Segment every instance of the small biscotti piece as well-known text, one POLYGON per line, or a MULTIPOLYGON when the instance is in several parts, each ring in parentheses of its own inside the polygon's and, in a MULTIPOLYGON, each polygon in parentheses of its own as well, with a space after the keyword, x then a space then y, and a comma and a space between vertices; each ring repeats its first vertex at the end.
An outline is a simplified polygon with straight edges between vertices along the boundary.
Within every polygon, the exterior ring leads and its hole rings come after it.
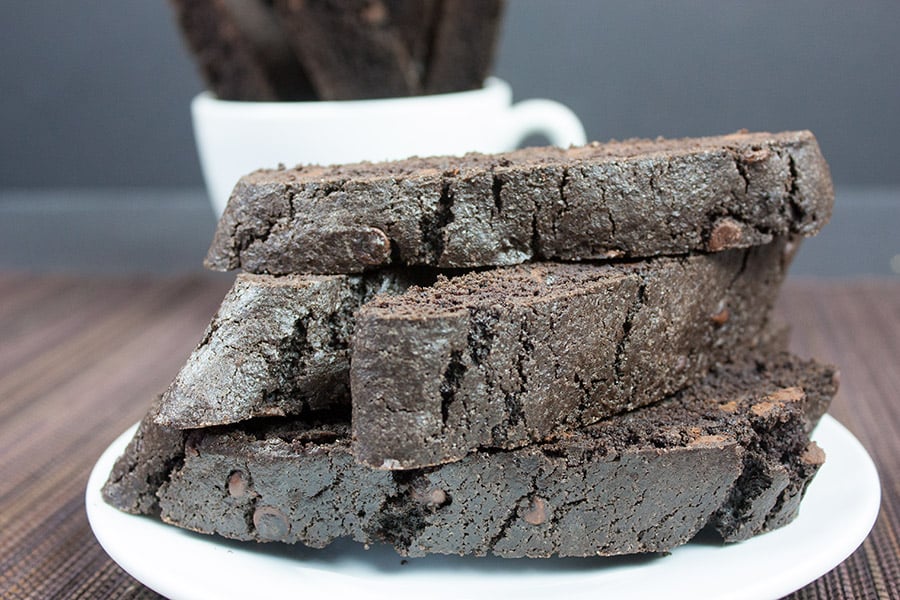
POLYGON ((586 556, 668 551, 690 540, 703 526, 710 524, 728 541, 738 540, 783 525, 795 516, 804 490, 824 458, 807 433, 835 391, 834 370, 785 355, 768 362, 751 361, 717 368, 703 381, 654 406, 614 417, 549 441, 510 451, 479 451, 456 463, 404 472, 377 471, 358 464, 351 455, 348 424, 270 419, 225 429, 195 431, 184 445, 183 463, 176 466, 158 491, 162 520, 193 530, 243 540, 297 542, 320 548, 343 536, 365 543, 387 542, 404 555, 449 554, 515 557, 586 556))
POLYGON ((439 5, 423 85, 425 94, 457 92, 481 87, 491 68, 505 4, 504 0, 442 0, 439 5))
POLYGON ((349 406, 350 343, 357 309, 377 293, 392 294, 405 290, 410 284, 411 275, 383 271, 363 276, 272 276, 241 273, 237 278, 199 344, 162 397, 156 416, 157 424, 180 429, 194 428, 233 423, 254 417, 293 414, 349 406))
MULTIPOLYGON (((286 29, 290 32, 289 41, 297 57, 313 82, 320 100, 343 100, 414 95, 420 92, 419 69, 401 31, 392 20, 398 15, 388 5, 378 0, 373 2, 358 0, 333 0, 309 2, 304 0, 273 0, 274 7, 286 29)), ((398 8, 410 9, 419 4, 424 19, 427 5, 416 0, 400 0, 398 8)))
POLYGON ((829 171, 813 135, 807 131, 773 134, 761 133, 678 140, 635 140, 570 148, 531 148, 504 154, 409 159, 395 162, 327 167, 311 166, 254 172, 237 183, 208 253, 205 264, 215 270, 241 269, 263 273, 353 273, 391 264, 424 265, 452 268, 510 265, 538 259, 578 260, 615 257, 646 257, 751 247, 788 233, 812 235, 829 220, 834 195, 829 171))
POLYGON ((311 84, 289 45, 287 36, 270 3, 265 0, 170 0, 183 35, 207 84, 219 99, 244 101, 315 100, 315 94, 311 84))
POLYGON ((460 459, 477 448, 513 448, 657 401, 700 378, 714 362, 724 360, 759 343, 784 274, 786 242, 781 239, 764 246, 718 253, 614 264, 538 263, 475 272, 393 296, 376 298, 359 310, 352 348, 351 381, 355 454, 360 461, 375 468, 404 469, 433 465, 460 459))
POLYGON ((480 88, 489 72, 503 8, 503 0, 272 0, 272 4, 289 34, 290 44, 313 83, 319 98, 323 100, 346 100, 411 96, 424 94, 456 92, 480 88))

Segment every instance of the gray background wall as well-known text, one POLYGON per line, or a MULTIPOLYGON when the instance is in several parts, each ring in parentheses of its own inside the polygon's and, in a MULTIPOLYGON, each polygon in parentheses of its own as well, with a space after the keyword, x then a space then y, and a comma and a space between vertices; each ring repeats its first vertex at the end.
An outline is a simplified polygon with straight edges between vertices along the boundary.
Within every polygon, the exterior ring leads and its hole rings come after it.
MULTIPOLYGON (((509 0, 494 72, 511 82, 518 98, 546 96, 567 103, 582 117, 590 137, 599 140, 637 136, 679 136, 724 133, 741 128, 771 130, 810 128, 817 134, 840 191, 878 185, 877 194, 857 194, 862 205, 875 205, 877 224, 896 217, 900 201, 900 177, 894 144, 900 133, 900 2, 871 0, 683 0, 679 1, 509 0)), ((98 204, 114 211, 137 206, 143 211, 192 205, 202 223, 194 229, 211 228, 211 214, 203 205, 200 174, 190 129, 188 102, 203 86, 175 28, 165 0, 122 1, 98 0, 5 1, 0 30, 0 222, 13 236, 45 213, 98 204), (35 189, 158 189, 194 190, 175 203, 161 193, 28 194, 35 189)), ((874 237, 894 247, 885 256, 900 254, 894 224, 874 237)), ((9 240, 0 243, 0 259, 18 251, 9 240)), ((873 243, 844 235, 841 243, 873 243)), ((872 238, 860 222, 859 231, 872 238)))

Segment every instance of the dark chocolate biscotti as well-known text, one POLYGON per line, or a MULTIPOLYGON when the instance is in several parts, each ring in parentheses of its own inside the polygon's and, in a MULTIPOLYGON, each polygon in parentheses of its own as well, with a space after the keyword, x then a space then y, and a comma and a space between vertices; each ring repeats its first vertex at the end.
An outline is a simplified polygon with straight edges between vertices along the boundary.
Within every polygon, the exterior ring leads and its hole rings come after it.
POLYGON ((187 429, 234 423, 257 416, 294 415, 349 406, 350 344, 358 308, 377 294, 389 295, 400 293, 413 283, 428 284, 434 279, 426 273, 383 271, 355 276, 272 276, 240 273, 226 296, 200 342, 162 397, 155 417, 159 424, 180 429, 187 429))
POLYGON ((114 470, 103 492, 109 503, 132 512, 159 513, 164 521, 193 530, 241 540, 298 542, 320 548, 343 536, 364 543, 389 542, 403 555, 448 554, 496 555, 507 557, 588 556, 667 551, 690 540, 705 525, 713 526, 726 541, 740 540, 784 524, 795 516, 802 494, 824 457, 808 435, 837 389, 834 369, 783 354, 771 358, 717 366, 703 381, 658 404, 611 418, 544 442, 510 451, 479 451, 458 462, 437 467, 397 472, 373 470, 356 463, 351 450, 349 425, 345 422, 262 419, 231 427, 179 432, 166 451, 146 444, 147 431, 136 437, 114 470), (169 458, 152 462, 157 471, 144 469, 146 453, 169 458), (162 482, 154 495, 144 482, 162 482))
POLYGON ((399 295, 377 297, 359 309, 353 341, 350 373, 355 455, 361 461, 374 468, 409 469, 458 460, 477 448, 514 448, 659 400, 701 378, 712 364, 743 353, 759 344, 786 268, 787 241, 781 238, 767 245, 715 253, 614 264, 568 263, 534 263, 470 273, 426 287, 414 287, 399 295))
POLYGON ((401 32, 394 24, 394 5, 401 9, 419 7, 423 18, 429 6, 416 0, 402 0, 398 2, 386 3, 380 1, 334 0, 311 2, 303 0, 274 0, 274 6, 283 24, 290 33, 289 40, 294 51, 312 81, 321 100, 342 100, 366 98, 408 96, 420 93, 420 72, 401 32))
POLYGON ((505 0, 442 0, 439 5, 423 84, 425 94, 456 92, 480 88, 490 72, 505 4, 505 0))
MULTIPOLYGON (((350 346, 358 309, 378 293, 387 309, 370 312, 357 359, 357 394, 368 404, 374 395, 391 400, 398 393, 390 380, 405 380, 410 367, 405 351, 412 351, 425 393, 413 388, 399 393, 413 393, 420 417, 425 406, 444 417, 442 444, 464 453, 466 445, 485 437, 483 431, 474 431, 457 440, 460 405, 482 414, 478 419, 505 433, 499 422, 525 414, 511 429, 545 432, 549 426, 535 426, 536 410, 552 414, 545 402, 533 406, 538 397, 578 399, 580 409, 596 419, 594 398, 616 386, 636 389, 634 406, 662 396, 701 374, 711 354, 692 352, 714 342, 728 350, 734 339, 754 341, 783 267, 775 246, 764 260, 762 248, 753 251, 745 273, 732 285, 744 260, 739 251, 677 259, 657 259, 644 264, 595 265, 587 263, 572 265, 542 263, 534 268, 502 269, 457 277, 433 290, 444 298, 436 304, 427 302, 428 288, 403 296, 398 305, 408 310, 425 301, 420 314, 429 321, 397 319, 388 297, 403 292, 412 282, 427 286, 435 281, 433 271, 379 271, 357 276, 276 276, 240 273, 196 349, 163 395, 156 419, 162 425, 183 429, 229 424, 259 416, 292 415, 350 405, 350 346), (433 311, 444 303, 458 301, 453 292, 483 285, 475 296, 490 303, 508 296, 503 286, 515 288, 535 314, 517 311, 521 327, 535 331, 546 325, 541 318, 557 317, 580 331, 569 346, 566 330, 555 331, 557 341, 566 340, 566 355, 533 373, 520 373, 531 385, 523 391, 524 379, 504 381, 494 390, 492 376, 484 381, 488 389, 471 390, 471 372, 459 391, 436 388, 448 382, 428 381, 426 375, 436 368, 452 380, 483 354, 488 362, 474 366, 490 374, 506 359, 530 371, 539 357, 561 351, 558 343, 534 351, 502 344, 492 353, 484 346, 448 365, 451 356, 431 356, 447 344, 426 339, 443 333, 432 327, 444 319, 433 311), (635 341, 642 336, 663 350, 687 336, 695 339, 674 358, 675 367, 646 358, 649 350, 635 341), (649 298, 643 311, 657 316, 636 318, 636 331, 626 340, 625 329, 632 330, 637 296, 649 298), (545 378, 561 379, 557 394, 547 391, 545 378), (498 404, 494 393, 505 395, 506 410, 498 404), (761 299, 747 306, 743 299, 749 294, 761 299), (655 384, 643 392, 635 380, 655 384), (668 308, 681 316, 670 319, 664 313, 668 308), (551 306, 551 313, 540 315, 538 309, 551 306), (456 395, 462 401, 448 413, 456 395), (573 366, 553 374, 547 369, 573 366), (656 381, 665 368, 666 381, 656 381), (506 355, 518 351, 531 357, 506 355), (531 287, 519 287, 522 277, 531 287), (606 368, 596 367, 606 357, 606 368), (541 287, 540 276, 550 283, 541 287), (579 335, 590 322, 586 336, 579 335)), ((386 406, 377 402, 360 408, 360 419, 384 425, 388 436, 403 426, 403 419, 384 424, 386 406)), ((498 316, 481 312, 477 335, 497 336, 498 316)), ((543 338, 524 336, 520 344, 543 344, 543 338)), ((425 424, 417 417, 412 433, 421 433, 425 424)), ((584 421, 577 411, 568 423, 584 421)), ((507 436, 522 443, 521 434, 507 436)), ((614 405, 619 412, 628 406, 614 405)))
POLYGON ((314 100, 315 94, 311 84, 289 45, 287 35, 272 7, 266 0, 170 0, 180 27, 208 86, 219 99, 245 101, 314 100))
POLYGON ((540 259, 578 260, 617 257, 641 257, 715 251, 759 245, 788 232, 810 236, 828 221, 834 199, 829 171, 813 135, 807 131, 775 134, 759 133, 679 140, 635 140, 570 148, 531 148, 504 154, 410 159, 396 162, 325 167, 310 166, 254 172, 238 181, 206 257, 206 266, 216 270, 240 269, 263 273, 353 273, 391 264, 424 265, 451 268, 509 265, 540 259))
POLYGON ((323 100, 399 97, 425 94, 455 92, 480 88, 488 75, 503 9, 503 0, 333 0, 313 2, 302 0, 274 0, 273 5, 288 32, 292 48, 313 83, 319 98, 323 100))

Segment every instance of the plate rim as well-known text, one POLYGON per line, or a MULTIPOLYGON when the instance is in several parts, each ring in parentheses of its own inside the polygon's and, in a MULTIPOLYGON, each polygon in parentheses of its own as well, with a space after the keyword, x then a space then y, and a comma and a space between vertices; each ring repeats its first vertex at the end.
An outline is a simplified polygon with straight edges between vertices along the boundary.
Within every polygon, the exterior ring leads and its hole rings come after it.
MULTIPOLYGON (((394 596, 400 591, 418 595, 427 592, 437 600, 442 590, 417 589, 427 577, 411 576, 391 579, 382 573, 376 578, 311 567, 296 558, 288 559, 255 550, 252 542, 243 543, 188 532, 149 517, 123 513, 103 502, 100 490, 116 460, 138 427, 136 423, 118 436, 103 452, 93 467, 85 491, 85 506, 91 529, 106 553, 126 571, 151 589, 171 598, 192 598, 200 596, 187 589, 182 580, 194 580, 190 562, 167 565, 176 571, 163 578, 144 558, 119 539, 121 532, 111 530, 106 522, 111 519, 122 527, 159 533, 168 542, 183 541, 189 548, 205 552, 225 566, 241 567, 247 561, 270 569, 267 574, 301 576, 313 584, 327 586, 330 593, 364 593, 371 598, 394 596)), ((877 471, 871 457, 856 437, 834 418, 825 414, 811 438, 834 438, 825 446, 826 462, 810 486, 803 504, 807 505, 810 491, 814 497, 829 466, 829 444, 846 452, 847 456, 832 457, 832 469, 836 460, 852 458, 858 483, 852 487, 859 492, 857 510, 843 513, 848 523, 842 543, 798 558, 791 568, 773 576, 759 577, 726 590, 715 590, 716 596, 738 600, 765 597, 780 597, 801 588, 840 564, 862 544, 874 525, 880 509, 881 487, 877 471)), ((709 553, 710 547, 690 543, 675 549, 669 556, 649 560, 635 559, 635 564, 607 565, 590 572, 599 577, 616 597, 629 597, 636 590, 618 585, 644 571, 654 572, 659 564, 687 563, 709 553)), ((515 590, 520 598, 538 598, 560 594, 562 588, 576 597, 578 585, 590 583, 592 597, 600 592, 596 578, 561 577, 558 581, 541 581, 541 575, 532 575, 528 587, 515 590)), ((779 529, 740 543, 713 547, 719 555, 743 548, 751 548, 763 541, 785 536, 802 521, 802 505, 801 515, 793 522, 779 529)), ((514 569, 496 576, 490 575, 480 588, 477 597, 490 597, 511 580, 514 569)), ((676 587, 668 590, 671 598, 681 597, 679 591, 696 596, 697 588, 686 590, 676 587)), ((236 589, 247 582, 237 581, 222 590, 236 589)), ((516 559, 522 561, 573 560, 569 559, 516 559)), ((616 557, 597 561, 623 561, 616 557)), ((505 563, 511 559, 488 559, 505 563)), ((453 592, 450 597, 461 597, 453 592)))

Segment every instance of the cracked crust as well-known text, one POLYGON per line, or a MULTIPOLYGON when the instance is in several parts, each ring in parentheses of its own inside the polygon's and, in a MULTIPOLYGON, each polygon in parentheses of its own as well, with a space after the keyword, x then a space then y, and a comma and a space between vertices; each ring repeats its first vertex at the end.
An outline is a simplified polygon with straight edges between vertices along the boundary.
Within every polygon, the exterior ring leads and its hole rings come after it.
POLYGON ((377 293, 394 294, 403 291, 413 282, 428 283, 432 279, 425 275, 383 271, 363 276, 288 276, 280 277, 240 273, 200 342, 162 397, 155 419, 158 425, 183 429, 229 424, 255 417, 306 413, 312 411, 349 407, 350 342, 358 309, 377 293))
POLYGON ((539 259, 581 260, 616 257, 644 257, 751 247, 790 233, 813 235, 829 220, 834 196, 829 170, 810 131, 777 133, 741 133, 716 137, 674 140, 631 140, 566 149, 532 148, 496 155, 469 154, 464 157, 412 158, 404 161, 257 171, 242 178, 236 186, 207 255, 206 266, 216 270, 240 269, 274 274, 359 272, 388 264, 425 265, 447 268, 511 265, 539 259))
MULTIPOLYGON (((349 424, 337 420, 257 419, 240 426, 192 431, 183 443, 173 439, 168 453, 179 458, 169 470, 154 474, 162 519, 181 527, 241 540, 297 542, 320 548, 343 536, 365 543, 386 542, 403 555, 448 554, 496 555, 506 557, 586 556, 668 551, 689 540, 707 524, 728 540, 742 539, 787 523, 796 513, 801 496, 824 457, 807 435, 837 388, 834 369, 785 354, 715 367, 707 378, 660 403, 602 421, 551 440, 515 450, 479 451, 454 464, 394 473, 361 467, 351 455, 349 424)), ((137 436, 119 463, 144 464, 137 436)), ((129 467, 117 465, 113 476, 129 467)))
POLYGON ((351 383, 354 453, 367 466, 385 469, 409 469, 459 460, 477 448, 514 448, 651 403, 701 379, 711 365, 764 343, 769 314, 785 272, 787 239, 779 239, 767 245, 712 254, 612 264, 539 263, 471 273, 388 297, 377 297, 359 311, 352 347, 351 383))
POLYGON ((173 428, 161 426, 155 423, 154 419, 161 399, 157 397, 147 415, 142 419, 134 436, 121 456, 117 460, 102 490, 102 496, 107 503, 121 510, 134 514, 159 515, 158 499, 156 493, 161 485, 168 479, 169 473, 178 468, 184 461, 184 443, 188 433, 173 428))

